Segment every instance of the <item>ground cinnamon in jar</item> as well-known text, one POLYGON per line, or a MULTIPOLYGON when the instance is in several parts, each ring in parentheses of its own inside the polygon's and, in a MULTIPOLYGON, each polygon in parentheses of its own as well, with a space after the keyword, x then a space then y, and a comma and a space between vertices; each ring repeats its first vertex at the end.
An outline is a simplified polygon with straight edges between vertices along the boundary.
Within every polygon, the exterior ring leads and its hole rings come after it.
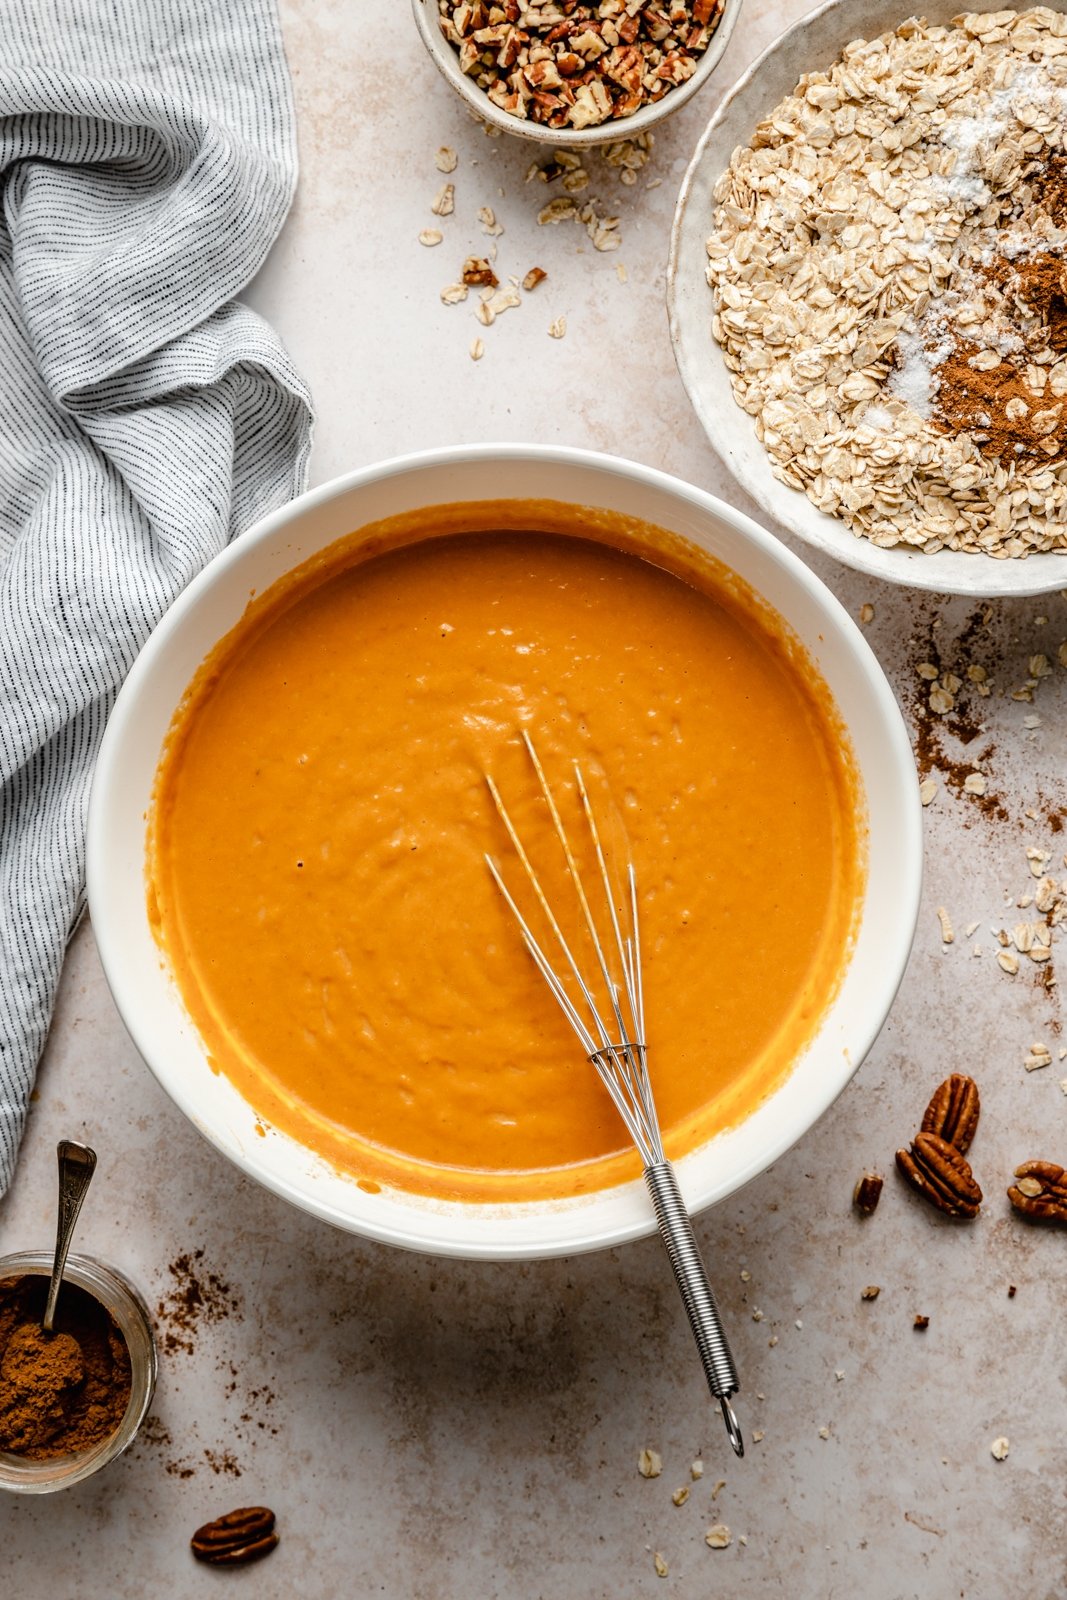
POLYGON ((112 1436, 123 1419, 131 1394, 130 1355, 122 1335, 106 1309, 90 1294, 68 1281, 62 1285, 52 1333, 45 1333, 41 1327, 49 1279, 38 1274, 0 1280, 0 1450, 37 1462, 83 1451, 112 1436))

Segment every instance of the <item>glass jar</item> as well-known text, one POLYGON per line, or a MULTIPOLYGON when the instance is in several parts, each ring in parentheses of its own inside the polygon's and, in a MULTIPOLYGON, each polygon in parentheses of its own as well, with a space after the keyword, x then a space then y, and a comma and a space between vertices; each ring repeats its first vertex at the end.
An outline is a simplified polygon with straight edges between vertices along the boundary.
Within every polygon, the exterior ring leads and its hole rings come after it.
MULTIPOLYGON (((111 1435, 85 1450, 44 1460, 31 1460, 0 1449, 0 1490, 32 1494, 49 1493, 83 1481, 120 1455, 132 1442, 151 1405, 157 1374, 157 1351, 149 1311, 138 1290, 116 1269, 90 1256, 69 1254, 62 1281, 74 1284, 93 1297, 113 1318, 130 1352, 131 1396, 119 1425, 111 1435)), ((27 1251, 0 1257, 0 1280, 30 1276, 50 1278, 53 1261, 52 1251, 27 1251)))

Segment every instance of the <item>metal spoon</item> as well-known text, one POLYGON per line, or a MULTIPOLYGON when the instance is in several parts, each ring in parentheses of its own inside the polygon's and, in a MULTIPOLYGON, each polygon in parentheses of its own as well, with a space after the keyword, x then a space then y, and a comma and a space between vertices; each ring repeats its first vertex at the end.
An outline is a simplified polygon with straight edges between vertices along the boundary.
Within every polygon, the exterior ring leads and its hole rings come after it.
POLYGON ((64 1269, 75 1226, 97 1162, 96 1154, 91 1148, 71 1140, 61 1140, 57 1147, 59 1178, 59 1199, 55 1256, 42 1325, 44 1331, 51 1332, 64 1269))

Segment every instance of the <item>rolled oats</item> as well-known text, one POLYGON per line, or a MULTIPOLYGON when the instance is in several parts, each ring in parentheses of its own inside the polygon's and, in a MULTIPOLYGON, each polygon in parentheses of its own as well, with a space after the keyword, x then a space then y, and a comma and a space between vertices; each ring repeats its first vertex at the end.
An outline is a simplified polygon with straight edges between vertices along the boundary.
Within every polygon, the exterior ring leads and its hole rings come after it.
MULTIPOLYGON (((944 28, 913 20, 874 40, 854 40, 827 71, 811 71, 761 122, 716 184, 714 229, 707 241, 707 275, 714 294, 713 335, 722 347, 735 398, 754 423, 775 475, 876 545, 972 551, 1003 558, 1067 547, 1067 427, 1059 397, 1067 394, 1067 304, 1061 328, 1055 296, 1040 308, 1011 291, 1020 259, 1058 262, 1067 251, 1067 36, 1059 13, 1039 9, 960 17, 944 28), (1028 446, 1007 456, 994 438, 996 420, 971 403, 963 427, 946 424, 941 392, 951 378, 966 394, 969 372, 993 386, 1007 424, 1026 430, 1028 446), (1054 206, 1046 194, 1062 177, 1063 193, 1054 206)), ((1012 698, 1032 699, 1036 680, 1051 668, 1043 655, 1031 662, 1031 681, 1012 698)), ((943 714, 951 691, 943 682, 931 690, 931 708, 943 714)))

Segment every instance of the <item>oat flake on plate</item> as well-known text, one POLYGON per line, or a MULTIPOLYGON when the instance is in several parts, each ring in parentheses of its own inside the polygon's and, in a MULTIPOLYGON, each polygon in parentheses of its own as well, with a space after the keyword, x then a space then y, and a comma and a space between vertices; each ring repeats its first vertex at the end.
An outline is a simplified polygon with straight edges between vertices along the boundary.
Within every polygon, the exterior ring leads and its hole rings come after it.
POLYGON ((737 402, 752 417, 776 476, 877 545, 977 551, 1004 557, 1067 547, 1067 187, 1067 15, 1038 9, 958 17, 950 27, 931 27, 913 19, 872 41, 853 41, 828 72, 811 72, 758 126, 748 147, 738 147, 718 184, 707 274, 715 296, 714 334, 723 349, 737 402))

